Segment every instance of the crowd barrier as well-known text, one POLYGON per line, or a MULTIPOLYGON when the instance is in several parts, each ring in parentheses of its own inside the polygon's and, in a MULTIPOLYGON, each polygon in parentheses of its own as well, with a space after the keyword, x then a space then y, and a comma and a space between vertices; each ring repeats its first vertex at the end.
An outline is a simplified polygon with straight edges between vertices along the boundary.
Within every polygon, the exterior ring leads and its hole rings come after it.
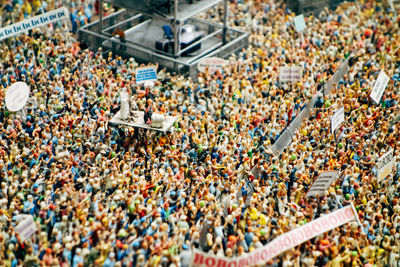
MULTIPOLYGON (((284 149, 286 147, 292 142, 293 137, 300 128, 303 121, 309 118, 314 111, 315 105, 318 98, 318 94, 315 94, 302 110, 295 118, 291 123, 281 134, 277 140, 272 146, 272 150, 275 155, 280 155, 284 149)), ((338 84, 349 71, 349 61, 352 56, 351 54, 341 65, 339 68, 326 84, 323 88, 325 95, 328 95, 332 90, 334 86, 338 84)))

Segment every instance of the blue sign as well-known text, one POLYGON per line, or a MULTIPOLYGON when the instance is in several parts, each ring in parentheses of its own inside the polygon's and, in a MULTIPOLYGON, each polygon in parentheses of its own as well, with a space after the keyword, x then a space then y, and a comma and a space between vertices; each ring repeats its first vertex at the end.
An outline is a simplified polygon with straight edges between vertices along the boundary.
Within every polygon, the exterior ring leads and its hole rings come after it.
POLYGON ((139 84, 147 82, 157 81, 157 74, 156 67, 144 67, 142 68, 137 68, 136 71, 136 83, 139 84))

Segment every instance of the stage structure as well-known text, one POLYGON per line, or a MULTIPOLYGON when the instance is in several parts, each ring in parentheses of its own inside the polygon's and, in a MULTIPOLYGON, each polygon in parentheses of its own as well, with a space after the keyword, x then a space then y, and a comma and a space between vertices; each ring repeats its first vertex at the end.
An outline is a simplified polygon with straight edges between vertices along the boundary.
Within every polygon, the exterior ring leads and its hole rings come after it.
POLYGON ((197 75, 197 64, 200 59, 210 56, 224 58, 240 51, 248 45, 248 33, 227 26, 228 12, 229 8, 228 4, 229 0, 100 0, 100 9, 99 20, 89 24, 79 29, 79 40, 93 50, 102 47, 104 52, 111 51, 126 58, 133 57, 140 62, 146 63, 150 62, 156 63, 172 72, 183 73, 189 73, 194 79, 197 75), (198 18, 196 15, 219 4, 223 6, 222 16, 224 21, 218 23, 198 18), (104 2, 123 8, 115 13, 103 17, 103 6, 104 2))

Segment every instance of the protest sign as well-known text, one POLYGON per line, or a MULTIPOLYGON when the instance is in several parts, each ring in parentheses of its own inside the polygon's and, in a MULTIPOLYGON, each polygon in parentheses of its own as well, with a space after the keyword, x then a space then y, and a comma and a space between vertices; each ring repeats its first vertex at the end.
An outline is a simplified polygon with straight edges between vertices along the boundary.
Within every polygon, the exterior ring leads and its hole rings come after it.
POLYGON ((393 151, 392 149, 386 153, 379 158, 377 164, 377 173, 378 183, 391 173, 393 166, 393 151))
POLYGON ((214 73, 218 70, 222 72, 223 71, 223 67, 227 65, 228 63, 229 62, 221 58, 215 57, 208 57, 210 58, 205 58, 201 59, 198 63, 197 68, 199 72, 205 72, 207 67, 209 73, 214 73))
POLYGON ((331 118, 331 133, 333 134, 336 128, 338 128, 343 121, 344 123, 344 107, 342 107, 338 109, 331 118))
POLYGON ((285 66, 279 68, 279 81, 282 82, 295 82, 301 80, 302 74, 302 68, 297 66, 285 66))
POLYGON ((376 81, 372 91, 370 95, 371 99, 377 104, 379 104, 381 98, 388 83, 390 79, 389 78, 385 73, 384 71, 381 71, 376 81))
POLYGON ((21 241, 24 241, 30 237, 36 232, 37 228, 35 223, 33 219, 33 216, 29 215, 19 223, 15 229, 19 234, 21 241))
POLYGON ((0 29, 0 40, 3 40, 21 33, 23 33, 38 27, 47 25, 56 21, 69 18, 68 10, 64 7, 57 9, 40 15, 15 23, 0 29))
POLYGON ((16 82, 9 87, 6 93, 5 100, 5 104, 8 110, 12 112, 15 112, 21 110, 25 105, 28 100, 30 91, 28 85, 24 82, 16 82))
POLYGON ((323 196, 330 185, 331 183, 337 179, 339 175, 339 171, 325 171, 327 172, 322 172, 317 178, 311 187, 306 196, 306 197, 315 196, 318 194, 319 196, 323 196))
POLYGON ((294 23, 296 31, 300 33, 304 31, 306 27, 306 26, 303 14, 299 15, 294 18, 294 23))
POLYGON ((198 250, 193 250, 190 267, 216 266, 237 267, 244 266, 265 265, 266 262, 279 255, 285 251, 295 247, 315 237, 342 225, 355 220, 358 221, 358 217, 353 204, 352 204, 325 215, 302 226, 284 234, 271 241, 266 245, 240 257, 232 258, 220 257, 215 255, 202 252, 198 250))
POLYGON ((157 80, 157 71, 155 66, 153 66, 149 67, 137 68, 135 72, 136 74, 136 83, 139 84, 145 83, 148 82, 152 82, 157 80))

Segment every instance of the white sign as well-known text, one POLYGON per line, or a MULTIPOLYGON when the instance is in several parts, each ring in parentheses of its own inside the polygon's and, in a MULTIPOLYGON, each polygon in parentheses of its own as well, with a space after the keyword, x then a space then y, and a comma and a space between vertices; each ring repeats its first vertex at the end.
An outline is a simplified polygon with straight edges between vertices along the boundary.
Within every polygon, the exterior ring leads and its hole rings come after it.
POLYGON ((197 68, 199 72, 205 72, 207 67, 209 73, 214 73, 218 70, 222 72, 224 66, 228 65, 228 61, 225 60, 221 58, 215 57, 208 57, 210 58, 205 58, 201 59, 198 63, 197 68))
POLYGON ((267 262, 285 251, 295 247, 315 237, 342 225, 355 220, 358 221, 358 217, 353 204, 347 206, 318 218, 278 237, 270 242, 266 245, 242 256, 234 258, 220 257, 213 254, 209 254, 196 250, 193 251, 190 266, 195 267, 222 266, 232 267, 251 266, 263 266, 267 262))
POLYGON ((0 29, 0 40, 2 40, 16 35, 22 33, 26 32, 32 29, 52 23, 59 20, 69 18, 68 10, 64 7, 57 9, 40 15, 15 23, 0 29))
POLYGON ((327 171, 321 173, 311 187, 306 196, 306 197, 315 196, 317 195, 322 196, 326 193, 325 192, 329 187, 332 182, 336 181, 339 175, 339 171, 327 171))
POLYGON ((139 84, 145 83, 152 82, 157 80, 157 71, 155 66, 151 66, 149 67, 137 68, 135 72, 136 74, 136 83, 139 84))
POLYGON ((25 105, 29 97, 30 90, 29 89, 28 85, 24 82, 16 82, 9 87, 6 93, 5 99, 5 103, 8 110, 12 112, 15 112, 21 110, 25 105))
POLYGON ((303 14, 299 15, 294 18, 294 23, 296 31, 300 33, 305 30, 306 26, 303 14))
POLYGON ((36 232, 37 228, 35 223, 33 219, 33 216, 29 215, 19 223, 15 229, 18 232, 22 242, 23 241, 24 241, 30 237, 36 232))
POLYGON ((335 130, 339 127, 342 122, 344 122, 344 107, 342 107, 338 109, 331 118, 331 133, 333 134, 335 130))
POLYGON ((279 81, 282 82, 295 82, 301 80, 302 76, 302 72, 303 70, 301 67, 297 66, 285 66, 279 68, 279 81))
POLYGON ((377 164, 378 182, 379 182, 382 180, 392 172, 393 164, 393 151, 392 149, 386 153, 379 158, 377 164))
POLYGON ((370 95, 371 99, 377 104, 379 104, 381 98, 388 83, 390 79, 389 78, 385 73, 384 71, 381 71, 376 81, 372 91, 370 95))

